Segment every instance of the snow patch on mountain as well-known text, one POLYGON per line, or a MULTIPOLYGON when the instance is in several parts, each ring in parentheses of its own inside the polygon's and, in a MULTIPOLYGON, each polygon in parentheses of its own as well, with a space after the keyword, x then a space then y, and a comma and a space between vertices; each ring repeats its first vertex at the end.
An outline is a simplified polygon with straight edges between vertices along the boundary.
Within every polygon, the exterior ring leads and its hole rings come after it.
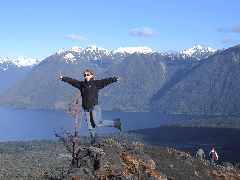
POLYGON ((73 47, 68 50, 74 52, 79 53, 83 51, 83 48, 76 46, 73 47))
POLYGON ((59 55, 60 55, 66 52, 68 50, 66 49, 62 48, 58 50, 57 50, 56 54, 59 55))
POLYGON ((104 51, 108 52, 110 50, 100 47, 98 47, 94 45, 90 46, 89 46, 85 48, 85 51, 93 52, 100 51, 104 51))
POLYGON ((72 62, 76 60, 74 55, 71 53, 69 53, 65 55, 64 58, 65 59, 68 61, 72 62))
POLYGON ((89 46, 85 48, 75 46, 68 49, 60 49, 55 53, 61 56, 63 56, 65 60, 66 59, 68 63, 77 60, 91 60, 112 59, 117 59, 121 58, 123 59, 128 56, 135 53, 140 54, 154 54, 158 55, 167 56, 170 58, 168 59, 174 60, 179 58, 188 59, 196 59, 198 60, 203 59, 216 52, 217 50, 212 48, 199 45, 196 45, 191 48, 185 49, 181 51, 177 52, 165 52, 155 51, 152 49, 146 46, 132 47, 122 47, 112 50, 114 49, 107 49, 93 45, 94 46, 89 46))
POLYGON ((153 53, 153 50, 151 48, 145 46, 141 47, 122 47, 118 48, 112 52, 117 53, 123 53, 132 54, 137 53, 144 54, 153 53))
POLYGON ((215 53, 217 50, 213 48, 199 45, 194 45, 193 47, 185 49, 181 51, 180 52, 181 55, 189 57, 193 57, 198 58, 208 56, 211 54, 215 53))
POLYGON ((112 54, 110 50, 100 47, 98 47, 94 45, 93 46, 89 46, 85 48, 83 52, 86 54, 89 54, 90 53, 94 55, 99 55, 112 56, 112 54))
POLYGON ((33 66, 39 63, 40 61, 40 60, 36 58, 32 58, 21 56, 16 57, 12 56, 6 57, 1 56, 0 59, 0 64, 13 64, 17 66, 18 67, 22 67, 33 66))

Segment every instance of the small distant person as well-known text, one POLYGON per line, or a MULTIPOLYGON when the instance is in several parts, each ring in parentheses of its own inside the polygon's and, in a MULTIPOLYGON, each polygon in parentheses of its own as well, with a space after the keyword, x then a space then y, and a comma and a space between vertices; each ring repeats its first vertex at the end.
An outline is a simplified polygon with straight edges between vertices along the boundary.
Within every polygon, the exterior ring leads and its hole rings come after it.
POLYGON ((203 149, 201 148, 200 147, 196 153, 196 158, 200 159, 201 160, 205 159, 205 153, 203 149))
POLYGON ((60 73, 60 80, 61 80, 68 83, 76 88, 80 89, 82 100, 82 109, 81 113, 82 117, 84 117, 87 122, 88 128, 90 134, 91 140, 91 144, 95 144, 95 128, 98 127, 114 127, 120 130, 121 132, 122 128, 122 127, 120 119, 118 118, 114 120, 103 120, 102 117, 100 105, 98 103, 98 94, 99 90, 104 88, 105 87, 110 84, 118 81, 120 79, 117 77, 113 77, 97 80, 94 79, 94 73, 91 69, 86 69, 83 74, 84 78, 84 81, 80 81, 69 77, 63 76, 60 73))
POLYGON ((213 146, 209 154, 210 160, 212 165, 216 165, 215 164, 218 159, 219 158, 217 153, 214 147, 213 146))

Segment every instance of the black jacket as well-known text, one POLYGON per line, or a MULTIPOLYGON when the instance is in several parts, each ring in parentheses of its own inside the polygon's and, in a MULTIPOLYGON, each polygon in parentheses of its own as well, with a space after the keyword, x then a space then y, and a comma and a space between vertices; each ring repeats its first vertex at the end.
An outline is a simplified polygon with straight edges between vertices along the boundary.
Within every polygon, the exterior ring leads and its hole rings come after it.
POLYGON ((82 99, 82 107, 85 108, 83 109, 88 111, 91 109, 96 105, 98 104, 98 91, 108 85, 114 82, 117 82, 117 77, 113 77, 104 79, 98 80, 91 79, 90 81, 78 81, 78 80, 67 77, 63 77, 62 80, 62 81, 66 82, 79 89, 81 93, 82 99))

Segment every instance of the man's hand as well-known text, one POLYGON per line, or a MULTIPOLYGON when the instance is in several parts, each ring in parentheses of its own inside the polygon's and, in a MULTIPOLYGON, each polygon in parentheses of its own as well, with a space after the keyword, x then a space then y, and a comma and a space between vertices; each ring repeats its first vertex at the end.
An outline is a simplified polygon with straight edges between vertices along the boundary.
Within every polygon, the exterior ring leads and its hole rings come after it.
POLYGON ((120 77, 114 76, 115 81, 118 82, 120 79, 120 77))
POLYGON ((60 71, 59 79, 62 80, 63 77, 60 71))

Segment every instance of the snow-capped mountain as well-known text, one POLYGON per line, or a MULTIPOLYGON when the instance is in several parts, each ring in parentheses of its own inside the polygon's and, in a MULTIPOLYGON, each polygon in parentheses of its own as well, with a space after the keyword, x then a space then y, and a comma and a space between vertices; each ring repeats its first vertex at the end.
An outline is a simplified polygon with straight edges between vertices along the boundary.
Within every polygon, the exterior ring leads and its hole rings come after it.
POLYGON ((180 50, 180 55, 182 55, 184 57, 193 57, 200 60, 201 59, 206 58, 210 55, 214 54, 214 53, 218 50, 210 47, 209 47, 198 45, 194 45, 193 47, 185 49, 181 51, 180 50))
POLYGON ((66 52, 67 51, 74 53, 82 54, 86 54, 91 53, 97 55, 102 54, 106 56, 114 55, 119 53, 126 54, 132 54, 137 53, 142 54, 153 53, 154 51, 150 48, 145 46, 141 47, 121 47, 114 50, 106 49, 101 47, 93 46, 89 46, 85 48, 82 48, 80 47, 75 46, 69 49, 59 49, 61 50, 57 51, 57 54, 61 54, 66 52))
POLYGON ((0 56, 0 70, 6 71, 9 67, 14 67, 14 66, 19 68, 26 67, 31 67, 38 64, 40 61, 39 59, 26 57, 21 56, 17 57, 11 56, 13 57, 7 56, 8 57, 0 56))
POLYGON ((6 90, 12 86, 17 82, 21 80, 26 77, 33 67, 39 63, 39 61, 38 59, 23 57, 8 57, 0 56, 0 74, 1 78, 0 85, 0 93, 1 93, 6 90))
POLYGON ((145 46, 142 47, 123 47, 117 48, 117 49, 113 51, 113 53, 117 53, 130 54, 138 53, 141 54, 147 54, 155 52, 150 48, 145 46))
MULTIPOLYGON (((106 49, 101 47, 93 46, 89 46, 85 48, 75 46, 71 48, 67 49, 61 49, 56 52, 56 55, 63 56, 67 63, 71 63, 77 60, 98 60, 107 59, 105 60, 112 59, 122 59, 130 55, 135 54, 156 54, 164 56, 168 56, 172 60, 179 59, 180 56, 183 59, 196 59, 198 60, 203 59, 215 53, 217 50, 213 48, 199 45, 194 45, 193 47, 177 52, 164 52, 156 51, 147 46, 131 47, 122 47, 115 49, 106 49)), ((36 58, 22 57, 24 56, 14 57, 15 56, 10 57, 6 57, 0 56, 0 70, 5 71, 11 66, 15 66, 19 68, 26 67, 31 67, 40 63, 40 60, 36 58)))
POLYGON ((177 52, 164 52, 156 51, 150 48, 145 46, 135 47, 122 47, 115 49, 107 49, 95 46, 91 46, 84 48, 80 47, 76 47, 76 46, 69 49, 61 49, 55 53, 58 55, 63 56, 66 61, 66 62, 71 63, 69 62, 74 62, 77 60, 91 60, 112 59, 122 59, 130 55, 135 54, 140 54, 146 55, 153 54, 157 55, 168 56, 170 60, 183 59, 193 59, 198 60, 203 59, 215 53, 217 50, 210 47, 207 47, 199 45, 196 45, 191 48, 185 49, 181 51, 177 52))
POLYGON ((69 49, 61 49, 56 52, 57 55, 62 56, 63 56, 67 63, 68 62, 73 62, 76 60, 97 60, 105 58, 111 58, 115 55, 110 50, 103 48, 95 46, 91 46, 84 48, 75 46, 69 49))
MULTIPOLYGON (((7 93, 0 97, 0 104, 13 104, 20 107, 49 108, 67 108, 74 92, 74 88, 70 88, 65 84, 60 82, 56 79, 56 75, 61 74, 78 79, 83 80, 82 73, 86 68, 92 69, 96 75, 96 79, 107 78, 115 75, 121 77, 124 81, 118 82, 122 84, 113 84, 113 88, 105 89, 101 101, 104 105, 105 110, 123 110, 132 111, 141 110, 146 111, 151 109, 150 103, 157 93, 157 98, 161 97, 177 84, 185 79, 191 78, 192 70, 199 67, 200 64, 212 64, 210 68, 215 69, 215 64, 210 62, 221 55, 221 51, 216 53, 203 63, 196 58, 191 58, 196 54, 200 54, 204 52, 204 56, 215 51, 208 47, 206 52, 199 45, 189 49, 193 51, 188 50, 176 52, 162 52, 151 50, 144 48, 130 48, 111 50, 93 46, 84 48, 80 47, 74 47, 67 49, 63 49, 49 56, 38 65, 33 68, 23 80, 19 82, 16 86, 9 88, 7 93)), ((200 89, 204 89, 209 83, 204 83, 200 89)), ((165 102, 172 102, 172 98, 170 100, 165 102)), ((198 84, 194 81, 193 85, 198 84)), ((166 108, 169 106, 166 103, 166 108)), ((190 90, 186 93, 192 92, 190 90)), ((227 56, 223 58, 229 58, 227 56)), ((199 78, 193 78, 199 80, 199 78)))

